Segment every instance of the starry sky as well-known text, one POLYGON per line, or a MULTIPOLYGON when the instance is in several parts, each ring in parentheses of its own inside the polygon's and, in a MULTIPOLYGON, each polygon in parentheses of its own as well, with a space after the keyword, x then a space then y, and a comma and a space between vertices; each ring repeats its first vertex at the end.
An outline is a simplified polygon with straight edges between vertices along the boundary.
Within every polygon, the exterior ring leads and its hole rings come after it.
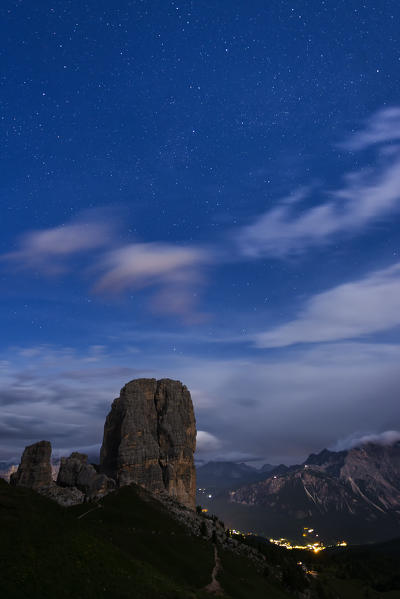
POLYGON ((1 2, 0 109, 1 154, 0 323, 0 459, 15 460, 26 444, 49 438, 58 456, 78 449, 95 456, 100 446, 105 415, 124 383, 136 377, 167 377, 181 379, 192 392, 199 432, 197 459, 245 460, 255 464, 299 461, 324 447, 339 449, 369 435, 386 439, 399 431, 400 345, 400 6, 397 0, 251 0, 187 0, 5 1, 1 2))

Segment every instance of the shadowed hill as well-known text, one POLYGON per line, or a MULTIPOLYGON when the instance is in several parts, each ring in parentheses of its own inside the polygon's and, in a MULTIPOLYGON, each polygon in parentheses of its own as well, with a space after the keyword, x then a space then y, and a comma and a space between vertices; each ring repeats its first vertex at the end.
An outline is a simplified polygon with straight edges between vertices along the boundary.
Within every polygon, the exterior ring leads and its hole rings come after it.
POLYGON ((363 570, 359 551, 342 551, 337 556, 314 556, 308 552, 287 551, 261 539, 244 537, 241 546, 255 547, 266 558, 263 567, 246 557, 227 549, 217 541, 193 535, 188 527, 177 521, 165 506, 141 488, 134 485, 123 487, 100 500, 65 508, 29 489, 11 486, 0 480, 0 596, 9 599, 52 599, 56 598, 81 599, 116 598, 155 599, 205 599, 213 596, 205 589, 211 583, 217 551, 219 567, 216 577, 226 599, 280 599, 302 597, 300 593, 306 591, 310 599, 363 599, 367 596, 376 599, 396 599, 400 591, 394 576, 398 562, 398 542, 377 548, 378 557, 368 554, 368 577, 363 570), (304 564, 318 571, 318 579, 303 574, 304 564), (379 593, 371 584, 382 586, 379 593), (300 559, 303 566, 296 565, 300 559))
MULTIPOLYGON (((0 528, 1 532, 0 567, 0 596, 8 599, 29 598, 53 599, 57 597, 88 599, 103 597, 146 599, 167 598, 176 599, 203 598, 211 596, 203 589, 210 583, 214 562, 214 544, 209 540, 194 536, 170 515, 166 508, 142 489, 133 485, 125 487, 95 503, 88 503, 65 508, 29 489, 9 486, 6 482, 0 481, 0 528)), ((290 595, 260 574, 250 560, 222 551, 222 577, 228 581, 233 590, 226 597, 239 598, 249 596, 245 593, 251 588, 251 597, 286 598, 290 595)))

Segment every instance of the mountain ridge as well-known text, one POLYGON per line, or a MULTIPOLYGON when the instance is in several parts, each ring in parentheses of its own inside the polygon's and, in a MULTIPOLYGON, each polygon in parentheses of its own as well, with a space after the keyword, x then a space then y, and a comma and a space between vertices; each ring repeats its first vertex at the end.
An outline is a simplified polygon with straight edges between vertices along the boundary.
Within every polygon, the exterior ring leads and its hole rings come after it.
POLYGON ((278 538, 284 536, 301 541, 303 527, 317 529, 320 536, 328 542, 336 542, 342 539, 355 543, 365 543, 386 540, 400 533, 400 442, 384 445, 371 442, 345 450, 333 451, 325 448, 318 453, 311 453, 302 464, 287 466, 281 465, 266 473, 256 471, 252 480, 229 480, 229 484, 219 480, 219 487, 198 491, 198 501, 217 514, 231 526, 244 530, 278 538))
POLYGON ((380 528, 382 520, 392 523, 400 533, 400 443, 396 442, 390 445, 382 445, 370 443, 344 451, 334 452, 324 449, 318 454, 311 454, 301 466, 289 468, 285 473, 277 474, 271 473, 264 481, 256 482, 233 491, 230 495, 230 502, 261 507, 275 514, 285 514, 295 520, 317 520, 321 522, 332 520, 337 524, 338 516, 343 515, 343 520, 364 523, 366 529, 380 528))

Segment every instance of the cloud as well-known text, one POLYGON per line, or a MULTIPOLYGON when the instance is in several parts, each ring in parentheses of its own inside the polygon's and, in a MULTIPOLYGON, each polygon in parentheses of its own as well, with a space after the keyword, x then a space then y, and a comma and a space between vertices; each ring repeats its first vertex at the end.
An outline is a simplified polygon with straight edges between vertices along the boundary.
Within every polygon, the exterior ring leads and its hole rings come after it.
POLYGON ((204 431, 199 430, 197 433, 196 445, 196 449, 200 454, 200 455, 205 453, 214 452, 221 448, 221 442, 216 436, 204 431))
POLYGON ((57 451, 66 450, 64 455, 76 449, 91 445, 99 445, 102 440, 104 421, 113 399, 119 394, 119 390, 125 382, 137 377, 151 376, 145 368, 131 367, 129 357, 121 364, 115 364, 109 354, 103 351, 95 365, 86 359, 92 357, 95 346, 90 346, 84 351, 66 347, 48 346, 20 348, 8 348, 5 353, 11 358, 8 368, 0 369, 0 402, 2 418, 0 429, 0 457, 12 457, 20 454, 25 446, 41 439, 49 439, 57 451))
POLYGON ((277 207, 265 213, 240 231, 237 239, 240 250, 245 256, 252 257, 270 256, 282 258, 288 255, 301 253, 308 249, 330 243, 339 235, 346 235, 360 231, 375 220, 387 217, 391 212, 400 210, 400 156, 397 152, 395 159, 391 158, 390 162, 381 169, 366 173, 362 171, 348 175, 342 188, 326 194, 326 201, 310 208, 299 209, 297 204, 288 203, 285 199, 278 203, 277 207))
MULTIPOLYGON (((101 445, 100 443, 89 445, 82 445, 78 448, 74 450, 88 455, 89 461, 93 463, 98 463, 101 445)), ((52 460, 58 460, 62 457, 70 455, 71 451, 70 447, 59 447, 56 449, 52 448, 52 460)))
POLYGON ((190 282, 197 279, 197 274, 193 267, 206 261, 207 255, 203 250, 187 247, 178 247, 174 245, 157 243, 149 243, 145 244, 131 244, 107 253, 102 261, 101 267, 105 272, 97 282, 97 290, 117 292, 134 287, 148 286, 160 281, 171 282, 178 284, 190 282))
POLYGON ((391 445, 399 441, 400 441, 400 431, 392 430, 388 430, 381 433, 372 433, 361 435, 359 433, 355 433, 345 438, 338 441, 333 446, 333 450, 338 451, 346 450, 370 443, 381 445, 391 445))
MULTIPOLYGON (((121 381, 125 380, 131 380, 135 375, 139 376, 139 375, 143 376, 143 369, 137 369, 126 367, 118 367, 118 366, 106 368, 104 366, 100 368, 81 369, 62 372, 64 377, 72 381, 76 380, 80 382, 92 380, 93 381, 99 380, 101 378, 106 374, 107 376, 115 379, 118 377, 121 381)), ((146 373, 151 376, 152 371, 150 368, 146 373)))
POLYGON ((66 259, 73 255, 101 248, 108 244, 111 238, 112 228, 109 223, 99 221, 89 220, 86 222, 78 221, 52 228, 28 232, 21 236, 17 250, 1 255, 0 260, 11 263, 15 267, 23 269, 38 270, 47 274, 57 274, 66 270, 66 259))
POLYGON ((209 398, 208 402, 197 403, 197 394, 193 394, 198 425, 201 430, 206 430, 221 441, 221 447, 207 454, 207 459, 221 459, 237 453, 263 457, 269 463, 300 463, 312 452, 317 452, 358 430, 362 436, 372 430, 379 432, 393 427, 393 422, 400 422, 400 409, 398 400, 400 345, 364 343, 335 343, 330 345, 299 347, 276 354, 271 353, 250 359, 214 360, 196 359, 186 360, 181 358, 175 366, 169 364, 169 371, 173 377, 178 376, 192 389, 200 390, 209 398), (258 403, 243 406, 239 400, 244 397, 258 398, 258 403))
POLYGON ((6 400, 1 409, 0 461, 20 455, 25 446, 41 439, 50 439, 56 452, 66 455, 85 446, 98 446, 102 441, 104 421, 113 400, 128 380, 145 376, 160 378, 167 377, 182 380, 192 392, 199 434, 196 459, 252 460, 260 457, 270 463, 300 463, 308 455, 360 431, 359 436, 391 429, 400 419, 398 392, 400 384, 400 346, 391 344, 347 343, 300 347, 275 354, 225 360, 197 355, 181 355, 152 352, 135 354, 131 374, 127 371, 132 362, 132 356, 126 354, 123 345, 116 342, 116 351, 105 353, 102 360, 94 365, 84 361, 91 350, 50 347, 34 357, 21 355, 21 347, 4 351, 10 361, 10 366, 0 373, 0 396, 6 400), (12 401, 12 393, 17 388, 18 400, 12 401), (255 398, 258 402, 242 402, 243 398, 255 398), (150 362, 153 372, 148 372, 150 362))
MULTIPOLYGON (((398 147, 384 146, 378 157, 375 169, 361 169, 343 176, 343 185, 333 190, 321 190, 319 203, 315 203, 311 190, 302 189, 279 201, 275 207, 258 217, 250 224, 242 228, 235 236, 241 253, 251 258, 266 256, 282 258, 292 254, 299 254, 309 249, 333 242, 338 237, 361 232, 373 222, 386 219, 395 212, 400 212, 400 152, 398 147), (303 201, 309 199, 308 205, 303 201)), ((370 145, 400 139, 400 107, 383 110, 372 117, 364 130, 354 136, 343 145, 349 149, 362 149, 370 145)))
POLYGON ((196 290, 201 282, 201 268, 212 259, 210 253, 200 248, 186 246, 182 247, 165 243, 137 243, 124 246, 106 253, 102 258, 99 264, 99 270, 103 272, 96 282, 95 288, 96 292, 105 292, 114 294, 129 290, 139 289, 149 287, 158 287, 152 302, 152 306, 154 310, 175 314, 185 314, 191 312, 197 294, 196 290))
POLYGON ((213 250, 189 245, 181 246, 163 242, 122 244, 115 234, 115 221, 113 217, 106 218, 104 210, 90 212, 86 219, 81 218, 71 223, 47 229, 32 231, 26 233, 19 238, 17 250, 0 255, 0 262, 13 266, 13 270, 27 270, 46 275, 59 275, 70 269, 73 258, 80 257, 74 263, 74 272, 83 273, 86 279, 91 278, 94 291, 100 294, 116 295, 148 288, 155 290, 148 306, 154 311, 195 318, 194 306, 197 300, 198 289, 203 282, 204 266, 214 261, 215 257, 213 250))
POLYGON ((329 342, 360 337, 387 330, 400 325, 400 262, 388 268, 371 273, 363 279, 340 285, 322 293, 313 296, 307 303, 296 319, 268 331, 256 334, 253 339, 257 347, 264 348, 283 347, 299 343, 306 343, 329 342))
POLYGON ((366 122, 366 128, 353 134, 343 143, 339 145, 345 149, 354 150, 361 150, 377 144, 392 142, 400 139, 400 107, 395 106, 393 107, 385 108, 378 111, 366 122))

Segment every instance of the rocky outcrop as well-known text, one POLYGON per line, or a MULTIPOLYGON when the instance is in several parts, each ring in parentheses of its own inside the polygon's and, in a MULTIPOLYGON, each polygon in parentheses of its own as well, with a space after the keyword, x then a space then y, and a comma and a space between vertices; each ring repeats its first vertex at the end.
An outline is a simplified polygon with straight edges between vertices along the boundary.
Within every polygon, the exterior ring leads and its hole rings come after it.
POLYGON ((88 456, 82 453, 77 452, 73 452, 69 458, 62 457, 58 474, 57 481, 57 485, 68 488, 75 487, 89 499, 102 497, 115 488, 115 481, 103 474, 98 474, 94 466, 88 463, 88 456))
POLYGON ((195 450, 196 432, 194 413, 190 393, 182 383, 168 379, 137 379, 124 386, 119 397, 113 403, 105 424, 101 458, 100 473, 90 464, 85 454, 74 452, 68 458, 62 457, 56 483, 52 480, 51 445, 49 441, 41 441, 26 448, 17 471, 11 477, 11 484, 28 487, 33 489, 65 506, 77 504, 87 500, 99 499, 117 487, 135 483, 153 493, 166 493, 187 507, 194 508, 196 487, 193 455, 195 450))
POLYGON ((26 447, 23 453, 20 464, 16 472, 11 475, 9 484, 30 488, 45 496, 57 501, 61 505, 66 506, 75 505, 84 502, 85 498, 85 494, 73 486, 70 488, 63 488, 56 485, 52 477, 51 455, 52 449, 49 441, 41 441, 30 446, 26 447))
POLYGON ((55 501, 60 505, 64 507, 68 507, 80 504, 85 502, 87 498, 84 493, 75 487, 62 487, 53 482, 51 486, 38 489, 39 493, 55 501))
POLYGON ((61 463, 56 484, 52 478, 51 455, 52 448, 49 441, 41 441, 25 448, 18 469, 10 478, 10 485, 28 487, 66 507, 79 504, 85 501, 100 498, 115 488, 115 482, 102 474, 98 474, 93 466, 87 463, 88 457, 84 454, 75 452, 68 458, 61 458, 61 463))
POLYGON ((120 487, 134 482, 154 493, 165 491, 184 505, 195 508, 195 472, 193 456, 195 448, 196 430, 194 413, 190 392, 181 382, 168 379, 138 379, 130 382, 122 388, 120 395, 114 402, 105 422, 103 442, 100 457, 101 472, 114 479, 120 487))
POLYGON ((10 483, 10 479, 12 475, 13 474, 17 471, 18 467, 18 465, 11 462, 0 462, 0 477, 10 483))
POLYGON ((50 486, 52 482, 51 453, 51 444, 47 441, 41 441, 26 447, 22 455, 21 462, 16 472, 11 475, 10 480, 10 484, 17 486, 21 486, 31 488, 36 490, 45 487, 50 486))

